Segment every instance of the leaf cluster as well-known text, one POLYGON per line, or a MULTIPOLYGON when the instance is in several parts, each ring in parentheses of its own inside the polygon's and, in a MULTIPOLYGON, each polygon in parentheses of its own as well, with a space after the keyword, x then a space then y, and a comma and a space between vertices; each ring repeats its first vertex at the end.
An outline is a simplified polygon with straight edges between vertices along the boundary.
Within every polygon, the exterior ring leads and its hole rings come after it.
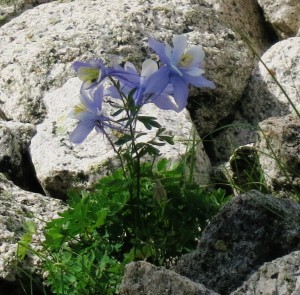
POLYGON ((70 208, 61 214, 59 218, 48 223, 45 234, 44 253, 47 253, 48 259, 44 261, 44 269, 48 272, 47 283, 55 294, 115 294, 121 279, 124 267, 130 261, 143 259, 158 265, 169 266, 176 262, 179 256, 188 252, 195 247, 203 229, 220 208, 226 200, 224 192, 219 190, 208 192, 193 183, 186 183, 185 176, 184 161, 173 165, 167 159, 161 159, 154 168, 150 163, 142 163, 140 167, 140 198, 138 203, 134 199, 135 181, 131 179, 126 179, 122 169, 118 169, 109 176, 100 179, 90 192, 70 192, 70 208))

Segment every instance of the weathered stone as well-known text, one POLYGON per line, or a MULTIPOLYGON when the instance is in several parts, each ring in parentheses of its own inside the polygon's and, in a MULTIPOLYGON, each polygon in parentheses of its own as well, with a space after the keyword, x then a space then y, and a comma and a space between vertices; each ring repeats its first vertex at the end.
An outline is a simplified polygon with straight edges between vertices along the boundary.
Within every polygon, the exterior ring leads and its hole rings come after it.
MULTIPOLYGON (((79 145, 73 145, 69 140, 68 134, 73 130, 77 121, 68 118, 67 116, 73 106, 78 104, 81 82, 78 78, 71 78, 63 87, 48 93, 44 99, 47 104, 48 115, 42 124, 37 126, 37 135, 32 139, 31 148, 31 153, 33 162, 35 166, 37 175, 45 191, 50 195, 57 198, 64 198, 67 190, 72 187, 89 187, 100 177, 105 175, 120 165, 115 153, 109 143, 103 135, 97 135, 92 133, 85 142, 79 145)), ((175 145, 167 145, 159 147, 162 157, 175 161, 188 150, 186 142, 192 141, 191 133, 193 126, 187 111, 177 113, 173 111, 163 111, 159 109, 152 104, 148 104, 143 107, 143 114, 157 117, 160 124, 166 128, 169 133, 175 136, 175 145)), ((210 166, 208 158, 203 149, 203 144, 199 142, 196 152, 197 164, 198 169, 197 172, 198 182, 203 184, 208 182, 210 166)), ((150 131, 138 126, 142 130, 148 134, 139 139, 147 141, 154 136, 157 130, 153 129, 150 131)), ((108 104, 104 104, 103 108, 109 114, 113 109, 108 104)), ((107 130, 110 136, 113 136, 110 130, 107 130)))
MULTIPOLYGON (((20 14, 24 11, 33 7, 40 4, 47 3, 52 1, 54 0, 2 0, 0 3, 0 25, 7 22, 13 18, 20 14)), ((65 0, 57 0, 60 1, 67 1, 65 0)))
POLYGON ((283 116, 293 111, 293 108, 283 91, 278 85, 274 78, 274 76, 284 90, 295 107, 299 108, 300 104, 299 90, 300 88, 300 80, 298 79, 300 72, 300 37, 294 37, 277 43, 268 50, 261 58, 269 70, 269 72, 260 61, 259 64, 251 79, 251 80, 245 92, 245 95, 241 103, 242 115, 245 118, 251 123, 255 125, 265 119, 274 116, 278 117, 283 116))
MULTIPOLYGON (((46 222, 56 217, 58 212, 66 208, 59 200, 52 199, 39 194, 27 192, 22 190, 6 179, 3 174, 0 174, 0 222, 1 226, 0 231, 0 278, 13 281, 18 271, 16 267, 16 258, 17 244, 21 237, 25 232, 25 226, 26 222, 31 221, 35 223, 36 227, 36 233, 33 237, 33 243, 30 245, 35 249, 40 246, 41 241, 43 238, 42 233, 46 222)), ((23 270, 33 271, 37 265, 38 261, 38 257, 33 257, 30 253, 23 263, 23 270)))
POLYGON ((34 170, 29 153, 29 146, 32 138, 36 132, 35 125, 10 121, 6 122, 4 121, 0 121, 0 172, 5 174, 7 178, 11 180, 16 184, 24 189, 40 192, 40 186, 36 178, 34 170))
POLYGON ((141 261, 142 262, 132 262, 126 266, 124 277, 120 289, 120 295, 150 295, 154 294, 165 295, 218 295, 218 294, 206 288, 204 285, 193 282, 186 278, 181 276, 173 271, 161 267, 157 267, 149 263, 141 261))
POLYGON ((292 37, 296 35, 300 27, 300 4, 299 0, 284 0, 286 1, 278 0, 258 0, 258 2, 262 8, 264 12, 266 18, 271 24, 273 26, 277 33, 281 38, 285 38, 292 37))
POLYGON ((294 115, 288 115, 288 116, 277 118, 270 118, 260 123, 260 142, 258 143, 258 147, 260 164, 265 175, 265 179, 267 184, 270 189, 276 192, 280 192, 282 191, 286 193, 289 191, 295 194, 295 193, 300 191, 300 173, 299 169, 300 165, 300 118, 294 115))
POLYGON ((241 287, 229 295, 257 295, 255 294, 268 295, 270 294, 275 295, 293 295, 300 294, 300 280, 299 275, 300 255, 300 251, 296 251, 283 257, 281 257, 271 262, 266 263, 258 269, 259 270, 252 275, 250 277, 247 281, 243 283, 242 287, 241 287))
POLYGON ((120 54, 126 60, 139 63, 145 59, 146 52, 151 53, 146 44, 148 35, 152 35, 161 41, 170 41, 173 34, 187 33, 191 45, 203 44, 206 55, 206 77, 215 82, 217 86, 216 90, 193 91, 193 111, 198 120, 199 130, 204 133, 211 131, 220 119, 227 115, 232 106, 240 97, 246 85, 254 64, 254 59, 251 51, 230 28, 225 26, 212 6, 203 1, 188 0, 182 1, 177 0, 133 1, 106 1, 102 0, 90 1, 79 0, 74 2, 64 3, 54 2, 40 5, 25 12, 0 28, 1 102, 8 117, 25 122, 40 123, 46 113, 43 97, 45 93, 63 85, 70 76, 75 75, 71 69, 71 63, 76 59, 88 59, 101 56, 106 58, 114 54, 120 54))
POLYGON ((192 281, 205 284, 205 286, 223 295, 229 294, 242 284, 244 280, 261 266, 265 262, 273 260, 300 248, 300 205, 286 199, 275 198, 269 195, 265 195, 256 191, 251 192, 235 197, 230 201, 212 221, 204 231, 196 251, 188 255, 183 256, 175 268, 176 272, 191 279, 192 281))
POLYGON ((263 17, 261 13, 261 9, 256 1, 250 0, 206 0, 206 2, 212 5, 219 16, 226 26, 231 27, 233 31, 242 36, 242 38, 246 38, 256 52, 259 54, 263 53, 270 45, 270 42, 272 42, 272 37, 266 27, 266 24, 263 17))

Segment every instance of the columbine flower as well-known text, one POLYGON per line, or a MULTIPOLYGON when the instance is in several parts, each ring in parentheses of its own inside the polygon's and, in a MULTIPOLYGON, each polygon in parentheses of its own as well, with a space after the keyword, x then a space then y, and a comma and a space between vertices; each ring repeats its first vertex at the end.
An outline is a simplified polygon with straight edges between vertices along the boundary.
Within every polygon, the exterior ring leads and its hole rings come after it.
MULTIPOLYGON (((134 65, 130 62, 126 62, 124 66, 124 71, 129 75, 128 80, 122 82, 120 89, 125 96, 128 96, 131 90, 135 89, 133 96, 134 102, 136 106, 140 106, 146 103, 152 103, 156 104, 159 108, 164 109, 177 109, 177 107, 172 100, 171 94, 173 93, 173 88, 171 84, 166 87, 162 93, 156 94, 157 93, 149 94, 145 94, 145 90, 147 86, 148 80, 158 69, 158 66, 156 62, 150 59, 148 59, 143 62, 142 67, 141 76, 137 71, 134 65)), ((110 87, 106 94, 115 98, 120 98, 120 94, 115 87, 110 87)))
POLYGON ((164 66, 160 67, 158 71, 151 76, 148 81, 145 93, 162 93, 169 83, 171 83, 174 89, 173 97, 178 107, 177 111, 181 111, 187 104, 188 92, 188 85, 191 84, 197 87, 205 87, 214 88, 215 86, 213 82, 206 79, 202 76, 205 71, 202 69, 204 57, 204 52, 201 46, 194 46, 187 50, 187 37, 183 35, 175 35, 173 39, 174 48, 167 44, 166 45, 152 38, 149 39, 149 46, 158 54, 160 59, 164 66))
POLYGON ((126 73, 125 73, 123 68, 119 66, 111 67, 106 67, 101 59, 94 59, 88 62, 79 61, 73 62, 73 68, 78 75, 79 79, 83 81, 83 87, 86 89, 90 89, 98 87, 103 80, 108 77, 114 77, 123 81, 123 80, 130 84, 131 80, 135 78, 130 76, 126 73))
POLYGON ((86 138, 91 131, 95 128, 96 131, 103 133, 105 126, 112 128, 112 126, 110 123, 110 119, 102 113, 102 107, 103 95, 104 89, 101 83, 100 86, 94 91, 87 91, 82 86, 81 91, 80 104, 76 105, 73 109, 69 114, 69 117, 75 119, 79 120, 79 123, 70 135, 70 141, 77 144, 82 143, 86 138))

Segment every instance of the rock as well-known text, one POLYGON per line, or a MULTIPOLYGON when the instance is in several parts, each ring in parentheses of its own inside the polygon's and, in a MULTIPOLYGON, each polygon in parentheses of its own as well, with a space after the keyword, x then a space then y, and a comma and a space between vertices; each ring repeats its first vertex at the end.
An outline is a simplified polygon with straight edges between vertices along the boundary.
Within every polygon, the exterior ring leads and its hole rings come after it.
POLYGON ((261 6, 264 12, 266 19, 269 21, 276 31, 279 37, 283 39, 285 38, 292 37, 296 35, 300 27, 300 2, 297 0, 284 0, 286 1, 278 0, 258 0, 259 5, 261 6))
POLYGON ((300 98, 297 90, 300 89, 300 82, 298 78, 300 71, 300 65, 299 61, 300 55, 300 37, 294 37, 277 43, 268 50, 261 58, 266 65, 269 71, 264 67, 264 65, 260 62, 245 92, 245 95, 241 103, 241 108, 242 116, 255 125, 265 119, 274 116, 278 117, 286 115, 294 110, 289 101, 274 79, 271 74, 276 78, 296 108, 300 108, 300 98))
MULTIPOLYGON (((0 231, 0 278, 10 281, 13 281, 18 271, 16 267, 16 258, 17 244, 21 237, 25 232, 25 226, 26 222, 31 221, 35 223, 36 227, 36 233, 33 237, 33 242, 31 246, 35 249, 39 247, 43 238, 42 233, 46 222, 56 217, 58 212, 64 210, 66 207, 61 201, 49 198, 36 193, 33 193, 22 190, 6 179, 3 174, 0 174, 0 222, 1 226, 0 231)), ((29 272, 35 270, 38 264, 38 258, 29 254, 22 264, 22 269, 29 272)))
POLYGON ((196 251, 190 254, 183 256, 176 266, 174 270, 180 274, 187 277, 193 281, 199 283, 203 283, 207 287, 223 295, 228 294, 238 288, 247 277, 257 270, 264 262, 270 261, 287 254, 300 248, 300 205, 286 199, 275 198, 269 195, 265 195, 256 191, 251 192, 235 197, 227 204, 223 208, 219 214, 215 217, 204 231, 196 251))
POLYGON ((29 153, 29 146, 32 138, 36 132, 35 126, 31 124, 26 124, 18 122, 8 121, 9 122, 0 121, 0 173, 4 173, 8 179, 12 180, 17 185, 27 190, 31 190, 35 192, 42 192, 41 188, 36 178, 34 170, 29 153))
MULTIPOLYGON (((103 135, 91 134, 86 141, 79 145, 73 145, 69 140, 68 134, 73 130, 77 121, 68 118, 67 116, 73 106, 79 102, 79 96, 81 81, 77 78, 71 78, 63 87, 48 93, 44 99, 48 107, 48 115, 42 124, 37 126, 37 135, 32 139, 31 146, 31 150, 32 160, 36 169, 37 176, 41 183, 46 193, 56 198, 65 198, 67 190, 72 187, 89 187, 99 178, 107 174, 120 165, 115 153, 109 143, 103 135)), ((159 147, 162 157, 175 161, 188 150, 185 142, 192 140, 191 133, 193 126, 187 111, 176 113, 173 111, 163 111, 159 109, 152 104, 148 104, 144 108, 143 114, 157 117, 160 124, 165 127, 170 134, 175 135, 175 146, 167 145, 159 147)), ((208 182, 210 166, 209 160, 203 149, 201 141, 197 147, 196 155, 198 171, 197 170, 198 182, 203 184, 208 182)), ((142 129, 147 132, 147 136, 141 137, 147 141, 155 135, 156 130, 150 130, 142 129)), ((109 110, 109 104, 102 108, 109 110)))
POLYGON ((220 19, 229 27, 235 32, 239 35, 240 34, 243 38, 247 38, 247 39, 253 48, 258 54, 262 54, 270 45, 273 42, 274 36, 271 36, 271 32, 267 28, 265 21, 261 12, 261 9, 256 1, 250 0, 206 0, 209 4, 213 5, 213 7, 218 14, 220 19))
POLYGON ((141 295, 139 294, 148 295, 154 294, 165 295, 218 295, 218 294, 204 287, 204 285, 195 283, 184 277, 183 277, 171 270, 166 269, 162 267, 157 267, 149 263, 142 261, 138 262, 133 262, 128 264, 125 269, 125 272, 120 289, 120 294, 123 295, 141 295))
POLYGON ((83 59, 89 59, 101 56, 107 58, 113 54, 118 54, 136 64, 144 60, 150 51, 147 47, 147 36, 151 35, 160 40, 169 42, 174 34, 185 33, 189 38, 189 43, 193 45, 202 44, 206 53, 206 77, 217 84, 217 90, 194 91, 192 102, 193 113, 198 120, 197 125, 203 134, 213 130, 222 117, 227 116, 233 105, 240 97, 243 92, 254 65, 254 58, 252 52, 229 27, 225 25, 211 5, 207 4, 204 0, 199 1, 159 0, 148 2, 138 0, 132 1, 106 1, 102 0, 90 1, 79 0, 74 2, 64 3, 54 2, 43 4, 26 11, 0 28, 0 56, 1 74, 0 85, 2 90, 1 99, 5 113, 9 117, 22 122, 40 123, 46 115, 46 111, 43 99, 46 92, 62 86, 74 74, 71 68, 71 64, 74 60, 83 59))
MULTIPOLYGON (((258 123, 273 116, 278 117, 287 115, 295 112, 285 95, 261 62, 260 62, 253 74, 241 100, 235 106, 234 113, 220 124, 220 128, 206 138, 202 138, 208 142, 209 155, 212 163, 214 165, 228 160, 229 156, 240 146, 257 142, 257 137, 258 123)), ((298 94, 300 87, 299 79, 298 78, 300 70, 299 58, 300 54, 300 41, 299 37, 295 37, 279 42, 268 50, 261 58, 281 85, 296 108, 300 108, 300 98, 298 94)))
POLYGON ((270 118, 264 121, 259 124, 260 128, 260 140, 258 144, 259 158, 260 164, 265 176, 266 183, 271 190, 278 193, 282 192, 294 194, 300 191, 300 174, 299 170, 300 164, 300 119, 294 115, 286 115, 288 116, 277 118, 270 118))
POLYGON ((240 287, 229 295, 257 295, 255 294, 267 295, 271 294, 278 295, 284 294, 285 295, 293 295, 300 294, 299 266, 300 264, 300 251, 296 251, 283 257, 281 257, 273 261, 266 263, 257 270, 247 281, 243 283, 242 287, 240 287))
MULTIPOLYGON (((0 25, 7 22, 13 18, 14 17, 20 14, 24 11, 33 7, 40 4, 47 3, 52 1, 54 0, 3 0, 0 4, 0 25)), ((62 1, 67 1, 65 0, 59 0, 62 1)))

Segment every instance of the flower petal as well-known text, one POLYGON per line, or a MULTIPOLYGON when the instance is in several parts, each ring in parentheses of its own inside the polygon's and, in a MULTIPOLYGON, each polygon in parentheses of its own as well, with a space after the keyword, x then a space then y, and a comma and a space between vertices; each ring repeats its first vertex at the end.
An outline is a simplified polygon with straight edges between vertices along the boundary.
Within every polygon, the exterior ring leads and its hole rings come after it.
POLYGON ((145 88, 144 94, 148 94, 153 95, 151 94, 156 94, 158 95, 162 93, 168 84, 169 82, 169 78, 170 72, 168 68, 166 67, 161 67, 153 74, 148 78, 146 83, 145 88))
POLYGON ((178 112, 178 105, 175 103, 174 98, 169 95, 163 94, 159 96, 158 97, 151 101, 151 103, 153 103, 158 107, 163 110, 173 110, 177 112, 178 112))
POLYGON ((199 77, 194 76, 190 76, 186 75, 185 77, 186 81, 193 85, 194 86, 199 87, 203 87, 212 88, 212 89, 216 88, 215 83, 209 80, 208 80, 202 76, 197 76, 199 77))
POLYGON ((172 39, 174 46, 172 57, 172 63, 177 64, 181 59, 181 57, 184 53, 187 47, 187 37, 184 35, 174 35, 173 39, 172 39))
POLYGON ((78 124, 69 137, 71 142, 78 144, 82 143, 95 126, 95 122, 93 121, 86 121, 82 122, 79 122, 78 124))
POLYGON ((153 49, 158 55, 161 61, 166 64, 168 63, 168 59, 165 53, 165 49, 166 45, 158 41, 151 37, 149 37, 148 40, 149 47, 153 49))
POLYGON ((193 57, 192 62, 190 65, 190 66, 195 67, 203 67, 204 65, 204 60, 205 54, 203 50, 202 46, 194 46, 190 48, 186 51, 186 54, 188 54, 192 56, 193 57))
POLYGON ((142 65, 142 69, 141 74, 142 78, 147 78, 151 75, 155 73, 158 69, 158 65, 157 64, 154 60, 148 59, 144 61, 142 65))
POLYGON ((187 105, 188 91, 188 84, 182 79, 178 76, 176 75, 172 75, 170 81, 172 84, 174 88, 174 91, 173 96, 178 106, 178 112, 182 111, 186 106, 187 105))
POLYGON ((192 67, 185 69, 181 69, 183 73, 194 77, 200 76, 205 73, 205 70, 202 69, 197 67, 192 67))

